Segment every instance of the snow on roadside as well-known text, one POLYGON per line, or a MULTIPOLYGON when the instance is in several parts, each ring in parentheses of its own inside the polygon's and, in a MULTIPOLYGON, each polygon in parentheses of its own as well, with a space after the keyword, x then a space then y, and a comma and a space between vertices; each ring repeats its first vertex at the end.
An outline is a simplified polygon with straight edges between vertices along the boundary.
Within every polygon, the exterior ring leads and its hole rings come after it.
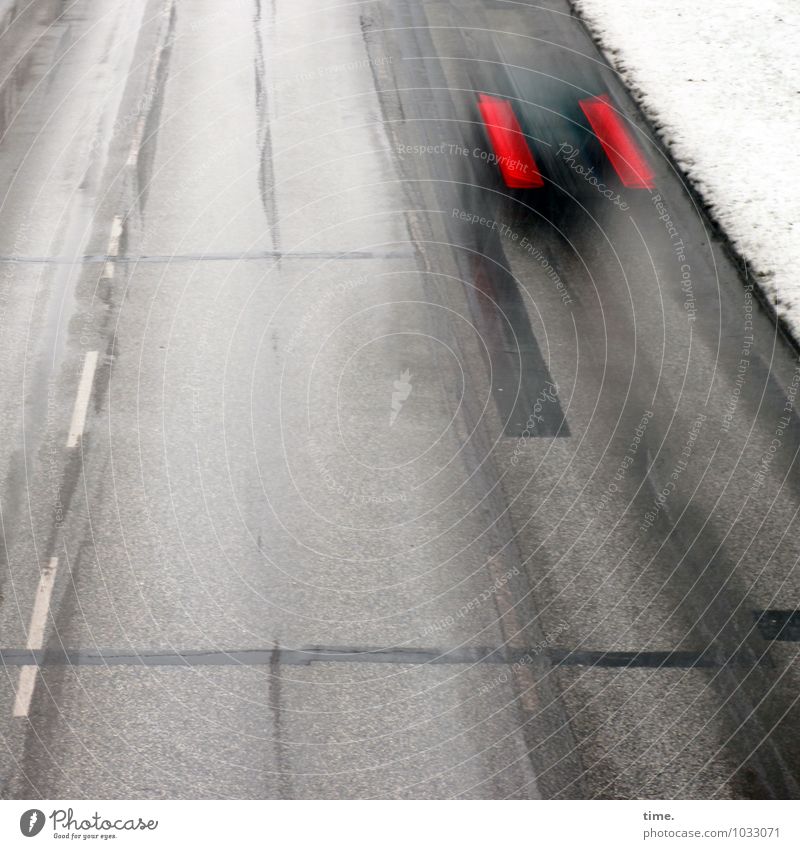
POLYGON ((742 257, 746 259, 763 291, 800 341, 800 4, 778 0, 711 0, 705 4, 687 0, 571 0, 574 8, 585 22, 686 175, 742 257))

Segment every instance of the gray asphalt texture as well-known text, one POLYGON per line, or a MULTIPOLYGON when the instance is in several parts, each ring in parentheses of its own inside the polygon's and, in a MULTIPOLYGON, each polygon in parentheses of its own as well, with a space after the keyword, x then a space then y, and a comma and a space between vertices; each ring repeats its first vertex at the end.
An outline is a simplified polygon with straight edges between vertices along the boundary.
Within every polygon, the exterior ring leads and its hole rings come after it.
MULTIPOLYGON (((797 628, 765 630, 762 611, 788 618, 800 602, 797 457, 800 431, 793 400, 800 378, 797 354, 759 304, 749 274, 738 268, 567 4, 398 0, 346 3, 180 0, 0 3, 0 640, 0 798, 785 798, 799 795, 797 628), (478 91, 512 99, 522 112, 557 90, 565 103, 608 91, 655 171, 653 190, 627 190, 605 173, 630 208, 623 210, 574 173, 542 196, 505 191, 477 115, 478 91), (41 647, 27 645, 40 575, 54 557, 59 561, 41 647), (84 427, 74 448, 66 441, 88 352, 98 355, 84 427), (27 715, 13 716, 21 669, 40 664, 27 715)), ((528 144, 549 153, 569 124, 557 110, 528 144)))

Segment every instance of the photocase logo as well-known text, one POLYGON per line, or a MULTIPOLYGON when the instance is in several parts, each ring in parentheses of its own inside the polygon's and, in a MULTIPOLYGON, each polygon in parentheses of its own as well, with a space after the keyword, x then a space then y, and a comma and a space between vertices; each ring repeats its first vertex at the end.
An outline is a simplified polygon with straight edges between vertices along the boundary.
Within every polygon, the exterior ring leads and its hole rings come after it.
POLYGON ((24 812, 20 818, 20 829, 23 835, 30 837, 38 835, 43 828, 45 823, 45 815, 41 810, 35 809, 31 809, 24 812))
POLYGON ((70 838, 81 838, 80 832, 94 832, 82 835, 83 839, 98 837, 98 831, 102 840, 117 836, 104 832, 153 831, 159 827, 159 820, 145 820, 141 817, 124 819, 122 817, 112 820, 104 817, 97 811, 81 819, 76 818, 72 807, 65 809, 55 809, 47 816, 39 809, 29 809, 20 816, 20 832, 27 837, 37 836, 45 826, 47 819, 52 820, 53 837, 70 838))
POLYGON ((399 380, 393 381, 394 390, 391 401, 390 426, 393 426, 405 401, 408 399, 412 390, 411 377, 411 372, 406 368, 401 374, 399 380))

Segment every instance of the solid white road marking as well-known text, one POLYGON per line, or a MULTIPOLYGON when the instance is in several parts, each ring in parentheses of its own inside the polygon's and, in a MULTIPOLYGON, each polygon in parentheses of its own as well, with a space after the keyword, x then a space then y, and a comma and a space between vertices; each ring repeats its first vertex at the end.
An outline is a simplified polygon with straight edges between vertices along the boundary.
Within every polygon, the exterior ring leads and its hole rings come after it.
POLYGON ((98 356, 98 351, 88 351, 86 355, 83 369, 73 411, 66 447, 70 448, 76 447, 84 428, 98 356))
MULTIPOLYGON (((42 571, 35 599, 28 632, 27 649, 32 650, 38 650, 43 647, 45 630, 58 563, 58 557, 52 557, 47 565, 42 571)), ((26 665, 21 668, 13 710, 13 717, 24 717, 28 715, 38 672, 38 665, 26 665)))

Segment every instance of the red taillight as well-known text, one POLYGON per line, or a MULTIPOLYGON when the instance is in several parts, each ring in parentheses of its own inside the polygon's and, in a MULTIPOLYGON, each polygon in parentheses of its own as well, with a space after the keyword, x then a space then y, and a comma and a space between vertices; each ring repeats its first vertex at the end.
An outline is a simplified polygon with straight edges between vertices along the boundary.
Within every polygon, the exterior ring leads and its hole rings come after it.
POLYGON ((629 188, 654 188, 653 174, 644 156, 638 147, 630 131, 612 105, 608 94, 578 101, 600 143, 623 184, 629 188))
POLYGON ((480 93, 478 104, 498 166, 506 185, 510 188, 539 188, 545 185, 510 103, 506 100, 480 93))

